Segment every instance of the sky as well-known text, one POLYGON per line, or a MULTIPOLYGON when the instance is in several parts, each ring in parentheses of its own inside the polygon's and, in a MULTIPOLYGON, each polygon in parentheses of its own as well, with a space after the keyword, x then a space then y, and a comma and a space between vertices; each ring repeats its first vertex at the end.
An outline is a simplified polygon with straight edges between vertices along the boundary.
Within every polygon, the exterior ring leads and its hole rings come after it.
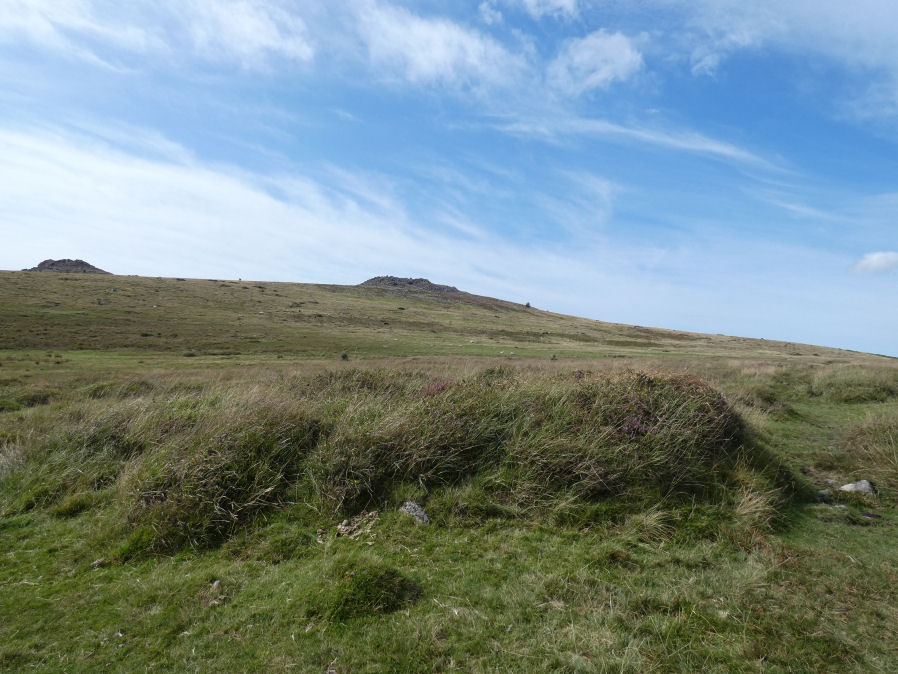
POLYGON ((834 346, 898 356, 898 2, 881 0, 429 0, 0 0, 0 269, 22 269, 47 258, 81 258, 116 274, 352 284, 376 275, 421 276, 465 290, 598 320, 834 346))

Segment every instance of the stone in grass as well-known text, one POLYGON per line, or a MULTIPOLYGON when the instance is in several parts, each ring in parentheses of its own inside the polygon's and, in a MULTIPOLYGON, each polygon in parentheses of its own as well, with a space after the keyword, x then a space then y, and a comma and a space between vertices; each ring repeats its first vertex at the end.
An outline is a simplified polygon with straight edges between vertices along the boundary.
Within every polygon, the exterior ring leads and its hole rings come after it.
POLYGON ((840 491, 849 492, 871 494, 875 493, 873 486, 868 480, 860 480, 856 482, 843 485, 839 488, 840 491))
POLYGON ((416 503, 410 501, 406 501, 399 507, 399 511, 409 515, 419 524, 429 524, 429 519, 424 509, 416 503))

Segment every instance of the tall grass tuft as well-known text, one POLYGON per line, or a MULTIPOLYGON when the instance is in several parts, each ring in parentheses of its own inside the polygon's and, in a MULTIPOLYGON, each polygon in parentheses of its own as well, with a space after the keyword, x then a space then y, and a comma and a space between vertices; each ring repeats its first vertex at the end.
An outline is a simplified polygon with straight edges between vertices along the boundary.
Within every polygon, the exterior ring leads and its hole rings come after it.
POLYGON ((891 493, 892 497, 898 495, 898 414, 894 410, 872 413, 853 428, 847 436, 846 443, 851 462, 855 467, 856 477, 867 479, 873 482, 879 490, 885 490, 891 493))
MULTIPOLYGON (((24 458, 15 463, 9 450, 0 506, 7 512, 51 505, 59 516, 70 517, 109 501, 90 494, 110 489, 131 533, 121 556, 218 545, 271 510, 299 504, 315 518, 328 519, 390 504, 412 488, 425 501, 433 500, 436 516, 471 518, 533 517, 578 524, 609 518, 619 522, 635 512, 699 502, 748 506, 744 494, 773 489, 781 471, 771 456, 745 440, 740 419, 716 390, 691 376, 656 372, 523 376, 514 370, 492 369, 456 382, 423 374, 349 369, 304 379, 284 378, 250 384, 217 383, 201 387, 170 384, 104 386, 103 396, 79 400, 64 411, 70 421, 14 450, 24 458)), ((660 530, 673 520, 659 514, 660 530)))

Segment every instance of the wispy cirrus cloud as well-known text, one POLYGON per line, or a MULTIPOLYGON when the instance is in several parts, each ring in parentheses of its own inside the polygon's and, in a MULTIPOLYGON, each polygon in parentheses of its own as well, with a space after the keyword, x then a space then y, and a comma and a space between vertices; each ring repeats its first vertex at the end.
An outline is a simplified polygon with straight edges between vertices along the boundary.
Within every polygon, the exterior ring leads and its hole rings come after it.
POLYGON ((478 12, 481 21, 490 26, 500 25, 506 20, 502 10, 523 11, 536 21, 547 17, 570 20, 576 18, 579 14, 581 4, 580 0, 483 0, 478 7, 478 12))
POLYGON ((837 0, 793 0, 786 3, 775 0, 755 0, 749 3, 738 0, 655 0, 655 4, 680 8, 687 17, 687 27, 695 32, 694 38, 701 41, 695 55, 696 65, 703 69, 712 70, 723 58, 740 49, 770 47, 793 51, 812 51, 851 65, 898 70, 898 44, 894 39, 894 26, 898 24, 898 6, 890 0, 858 0, 850 4, 837 0))
POLYGON ((838 0, 755 0, 748 2, 737 0, 648 0, 656 5, 681 11, 684 20, 677 32, 678 40, 689 50, 693 74, 713 76, 731 55, 743 51, 775 51, 824 59, 847 70, 855 81, 850 94, 837 103, 838 111, 862 121, 898 117, 898 43, 895 39, 895 27, 898 23, 898 4, 890 0, 859 0, 849 3, 838 0))
POLYGON ((877 274, 889 272, 898 269, 898 252, 888 251, 882 251, 880 252, 872 252, 864 255, 854 266, 854 271, 860 273, 877 274))
POLYGON ((412 83, 439 83, 455 85, 507 84, 515 81, 526 65, 521 57, 513 54, 491 37, 447 19, 422 17, 404 8, 373 0, 358 4, 358 28, 373 64, 399 74, 412 83))
POLYGON ((619 32, 611 33, 604 30, 598 30, 584 37, 567 40, 561 47, 558 55, 553 62, 549 64, 547 71, 548 80, 554 87, 574 96, 580 95, 590 90, 598 88, 606 88, 615 81, 626 81, 643 67, 643 57, 631 39, 619 32))
POLYGON ((580 4, 580 0, 493 0, 489 4, 495 5, 500 4, 510 7, 521 9, 527 12, 531 17, 539 19, 545 16, 562 17, 575 17, 579 12, 580 4))
MULTIPOLYGON (((417 218, 384 180, 330 166, 312 176, 302 172, 259 174, 224 165, 182 160, 188 152, 148 158, 132 151, 159 143, 154 131, 123 148, 112 141, 61 128, 0 130, 0 208, 4 213, 4 232, 11 242, 0 255, 6 261, 40 259, 50 256, 83 257, 118 273, 213 276, 354 283, 377 274, 426 275, 437 280, 450 280, 467 289, 503 297, 547 301, 557 287, 582 274, 582 283, 609 283, 611 273, 625 277, 630 251, 602 252, 609 259, 596 269, 594 245, 576 247, 577 254, 542 241, 537 247, 498 237, 464 212, 441 203, 417 218)), ((599 201, 610 200, 609 187, 596 176, 573 176, 599 201)))
POLYGON ((771 170, 781 170, 776 164, 751 151, 730 143, 688 130, 668 130, 636 125, 624 125, 601 119, 578 117, 561 117, 545 116, 537 119, 524 119, 497 125, 499 129, 509 134, 543 138, 550 141, 572 136, 587 136, 602 137, 623 142, 635 142, 667 149, 710 156, 718 159, 771 170))
POLYGON ((72 0, 65 2, 50 0, 6 0, 0 16, 0 42, 25 41, 77 59, 109 65, 138 56, 151 56, 162 59, 188 55, 204 61, 253 68, 265 66, 271 58, 302 62, 311 60, 315 52, 308 35, 306 24, 293 5, 280 0, 136 0, 126 3, 117 3, 106 0, 72 0))

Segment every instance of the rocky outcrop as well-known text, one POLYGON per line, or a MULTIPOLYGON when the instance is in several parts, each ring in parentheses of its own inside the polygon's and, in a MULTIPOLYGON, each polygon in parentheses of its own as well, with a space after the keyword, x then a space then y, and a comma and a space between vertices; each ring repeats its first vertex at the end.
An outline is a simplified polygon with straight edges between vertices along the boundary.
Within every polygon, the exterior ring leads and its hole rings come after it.
POLYGON ((71 273, 98 274, 109 274, 109 272, 100 269, 80 259, 63 259, 57 260, 47 259, 38 264, 38 266, 28 269, 22 271, 27 271, 71 273))
POLYGON ((406 278, 391 276, 379 276, 367 280, 358 285, 365 287, 379 287, 392 290, 405 291, 418 291, 436 293, 460 293, 458 289, 452 286, 436 284, 424 278, 406 278))

